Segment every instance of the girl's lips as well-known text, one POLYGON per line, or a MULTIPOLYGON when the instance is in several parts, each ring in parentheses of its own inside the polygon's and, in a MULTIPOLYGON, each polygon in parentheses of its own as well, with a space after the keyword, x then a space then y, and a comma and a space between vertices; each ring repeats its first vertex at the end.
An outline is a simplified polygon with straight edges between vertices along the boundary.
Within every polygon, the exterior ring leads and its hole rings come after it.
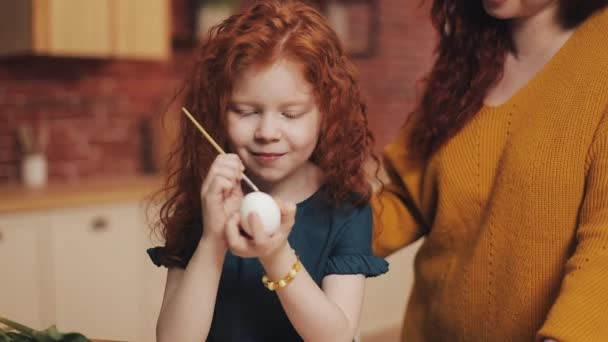
POLYGON ((252 154, 257 161, 265 164, 274 162, 279 159, 284 155, 284 153, 278 154, 280 153, 252 153, 252 154))

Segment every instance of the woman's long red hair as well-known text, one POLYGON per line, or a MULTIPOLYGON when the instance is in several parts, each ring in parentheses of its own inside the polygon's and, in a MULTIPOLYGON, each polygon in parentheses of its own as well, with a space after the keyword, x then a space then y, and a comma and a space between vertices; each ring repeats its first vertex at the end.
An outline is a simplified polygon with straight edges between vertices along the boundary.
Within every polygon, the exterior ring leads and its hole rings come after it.
MULTIPOLYGON (((407 123, 411 128, 408 150, 411 161, 418 163, 427 160, 447 141, 463 128, 468 121, 481 109, 488 90, 501 78, 506 54, 513 49, 509 29, 509 21, 493 18, 485 12, 481 0, 434 0, 431 10, 432 23, 439 35, 435 63, 424 81, 425 87, 419 103, 409 117, 407 123)), ((608 1, 604 0, 560 0, 561 21, 565 27, 575 27, 596 11, 606 6, 608 1)))
MULTIPOLYGON (((313 86, 318 106, 323 117, 319 141, 310 159, 324 171, 326 195, 333 205, 350 201, 355 205, 366 202, 371 196, 369 180, 364 170, 364 163, 371 157, 377 164, 377 159, 372 153, 373 138, 367 124, 366 108, 361 96, 354 69, 334 32, 323 17, 313 8, 299 1, 262 1, 242 14, 232 16, 211 31, 200 50, 191 75, 184 88, 184 105, 209 132, 223 149, 228 151, 225 116, 234 81, 243 69, 253 65, 267 65, 282 57, 301 64, 306 78, 313 86)), ((202 234, 200 190, 202 181, 217 153, 183 114, 180 120, 180 137, 170 157, 174 166, 169 175, 163 192, 167 198, 160 211, 160 219, 156 227, 164 238, 166 254, 163 263, 169 266, 182 265, 190 258, 202 234)))

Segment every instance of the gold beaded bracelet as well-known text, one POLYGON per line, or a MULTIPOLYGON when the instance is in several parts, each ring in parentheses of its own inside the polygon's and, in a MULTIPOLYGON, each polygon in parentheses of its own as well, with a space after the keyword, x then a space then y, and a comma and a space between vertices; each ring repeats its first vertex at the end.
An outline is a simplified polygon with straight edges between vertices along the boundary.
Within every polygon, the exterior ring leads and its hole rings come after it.
POLYGON ((296 276, 301 269, 302 265, 299 259, 296 254, 296 261, 287 275, 281 279, 277 281, 272 281, 265 275, 261 278, 264 285, 268 290, 273 291, 283 288, 289 284, 296 276))

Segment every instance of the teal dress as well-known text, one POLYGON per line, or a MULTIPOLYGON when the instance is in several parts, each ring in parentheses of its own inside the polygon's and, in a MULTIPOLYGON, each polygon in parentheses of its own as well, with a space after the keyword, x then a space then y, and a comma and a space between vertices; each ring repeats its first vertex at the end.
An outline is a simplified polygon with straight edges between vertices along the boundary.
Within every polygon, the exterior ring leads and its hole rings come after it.
MULTIPOLYGON (((324 276, 332 274, 361 274, 367 277, 380 275, 388 271, 388 264, 384 259, 374 256, 371 249, 372 213, 370 205, 355 207, 348 205, 338 208, 332 208, 324 199, 323 193, 321 189, 313 195, 297 205, 295 224, 288 239, 291 246, 297 253, 303 265, 319 287, 324 276)), ((224 341, 252 342, 271 341, 302 341, 285 314, 276 294, 266 289, 261 282, 264 271, 257 258, 241 258, 228 252, 224 264, 219 286, 213 319, 207 341, 215 342, 224 341)), ((147 251, 156 266, 161 266, 163 247, 156 247, 147 251)))

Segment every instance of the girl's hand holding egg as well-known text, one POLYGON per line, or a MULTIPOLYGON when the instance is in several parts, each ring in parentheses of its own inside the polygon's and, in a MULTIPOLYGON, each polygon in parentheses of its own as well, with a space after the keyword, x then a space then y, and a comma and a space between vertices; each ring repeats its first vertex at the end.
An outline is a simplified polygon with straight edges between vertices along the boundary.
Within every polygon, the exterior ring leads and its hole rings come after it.
MULTIPOLYGON (((255 195, 249 201, 253 200, 255 204, 256 208, 247 204, 242 210, 248 212, 247 216, 243 216, 235 213, 228 219, 226 226, 226 238, 229 248, 233 254, 243 257, 267 257, 284 247, 287 243, 287 239, 295 221, 296 206, 280 201, 275 202, 280 214, 278 229, 273 233, 269 234, 263 220, 267 220, 272 224, 273 219, 269 213, 275 209, 271 209, 261 216, 270 216, 267 218, 262 218, 257 211, 257 207, 258 203, 263 203, 257 199, 266 196, 274 202, 268 194, 259 193, 263 195, 255 195), (249 237, 243 235, 240 231, 240 225, 251 236, 249 237)), ((273 205, 267 204, 270 208, 273 205)))

